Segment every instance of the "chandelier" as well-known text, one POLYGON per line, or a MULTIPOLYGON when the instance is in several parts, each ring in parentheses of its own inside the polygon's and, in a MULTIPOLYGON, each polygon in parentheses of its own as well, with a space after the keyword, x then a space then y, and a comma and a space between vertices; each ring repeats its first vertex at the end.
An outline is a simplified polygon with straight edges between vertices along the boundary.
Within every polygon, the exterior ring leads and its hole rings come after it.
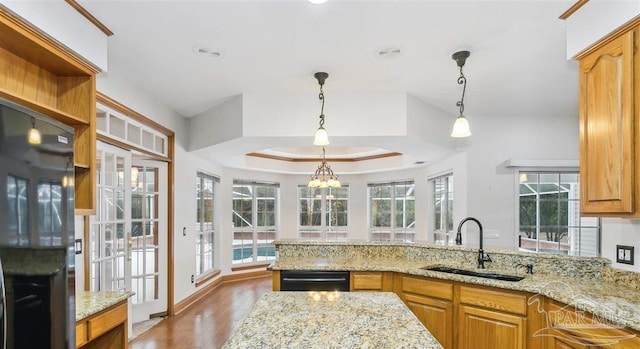
POLYGON ((326 155, 325 146, 329 144, 328 136, 323 126, 325 121, 324 108, 325 99, 323 91, 323 85, 328 76, 327 72, 318 72, 313 75, 317 80, 320 86, 319 100, 321 101, 321 110, 320 114, 319 127, 316 131, 313 144, 317 146, 322 146, 322 156, 321 163, 311 177, 307 187, 312 188, 340 188, 341 186, 337 175, 334 174, 333 171, 326 161, 326 155))
POLYGON ((327 163, 325 155, 325 149, 323 146, 322 151, 322 158, 321 163, 318 167, 313 175, 312 175, 308 185, 309 188, 340 188, 342 183, 338 180, 338 176, 334 174, 329 164, 327 163))

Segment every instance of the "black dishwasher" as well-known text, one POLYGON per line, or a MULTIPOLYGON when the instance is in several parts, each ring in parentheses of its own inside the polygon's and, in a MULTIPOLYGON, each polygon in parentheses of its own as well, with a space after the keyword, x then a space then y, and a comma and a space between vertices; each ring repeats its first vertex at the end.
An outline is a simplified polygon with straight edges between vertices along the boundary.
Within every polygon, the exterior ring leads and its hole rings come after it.
POLYGON ((350 275, 348 271, 311 271, 307 270, 303 271, 295 270, 284 270, 280 272, 280 291, 349 291, 349 279, 350 275))

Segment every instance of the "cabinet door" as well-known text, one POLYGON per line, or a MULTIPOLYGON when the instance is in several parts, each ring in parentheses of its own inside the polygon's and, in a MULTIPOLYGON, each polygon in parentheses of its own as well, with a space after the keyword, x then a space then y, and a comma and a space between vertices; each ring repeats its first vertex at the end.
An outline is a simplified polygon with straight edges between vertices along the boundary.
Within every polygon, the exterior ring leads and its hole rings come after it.
POLYGON ((634 82, 633 65, 634 59, 633 55, 634 32, 630 31, 581 59, 580 64, 580 162, 581 184, 581 212, 586 213, 633 213, 635 188, 634 181, 634 113, 633 86, 634 82))
POLYGON ((433 298, 417 296, 410 294, 404 294, 403 297, 407 305, 410 309, 422 323, 443 347, 445 349, 453 349, 453 306, 452 302, 433 298))
POLYGON ((500 348, 521 349, 525 349, 527 320, 524 316, 511 315, 495 311, 478 308, 471 306, 460 305, 458 309, 458 336, 457 341, 459 349, 493 349, 500 348))

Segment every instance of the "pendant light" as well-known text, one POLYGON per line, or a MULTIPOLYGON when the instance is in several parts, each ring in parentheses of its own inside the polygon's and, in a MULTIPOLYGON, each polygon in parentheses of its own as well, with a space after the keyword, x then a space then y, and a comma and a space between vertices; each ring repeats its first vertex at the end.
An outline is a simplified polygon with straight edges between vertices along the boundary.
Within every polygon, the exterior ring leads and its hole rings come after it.
POLYGON ((470 137, 472 133, 471 133, 468 121, 463 114, 464 110, 464 98, 466 90, 466 84, 467 80, 463 73, 463 67, 465 64, 466 60, 470 55, 470 51, 460 51, 452 54, 452 59, 456 61, 457 65, 460 69, 460 75, 456 82, 460 85, 463 85, 462 97, 456 104, 459 108, 459 115, 456 119, 451 132, 451 137, 458 138, 470 137))
POLYGON ((324 126, 325 116, 323 112, 324 108, 325 99, 323 91, 323 86, 329 75, 325 72, 318 72, 313 75, 317 80, 320 86, 319 100, 321 101, 321 110, 319 123, 319 127, 316 131, 313 144, 317 146, 324 146, 329 145, 329 141, 327 133, 323 126, 324 126))
POLYGON ((30 130, 28 134, 28 143, 32 145, 37 145, 41 144, 42 140, 41 139, 41 134, 39 130, 35 127, 35 121, 36 121, 34 117, 31 117, 32 128, 30 130))

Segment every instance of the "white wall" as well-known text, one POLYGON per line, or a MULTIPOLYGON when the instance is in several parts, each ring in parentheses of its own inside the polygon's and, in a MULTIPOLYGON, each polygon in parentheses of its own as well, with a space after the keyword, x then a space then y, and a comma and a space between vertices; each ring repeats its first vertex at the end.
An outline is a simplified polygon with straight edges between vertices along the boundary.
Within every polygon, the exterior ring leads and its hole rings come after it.
MULTIPOLYGON (((407 120, 406 93, 331 93, 325 88, 326 103, 324 112, 326 116, 325 127, 332 137, 349 136, 389 136, 406 135, 407 120)), ((318 125, 321 105, 316 94, 300 93, 279 94, 271 93, 244 93, 243 98, 243 110, 244 116, 243 133, 245 137, 282 137, 308 136, 310 131, 316 129, 318 125), (307 117, 316 114, 318 118, 307 117)))
POLYGON ((640 268, 640 220, 636 219, 602 218, 602 241, 601 248, 602 256, 612 261, 611 266, 615 268, 639 272, 640 268), (634 265, 623 264, 616 262, 616 245, 621 245, 634 246, 634 265))
MULTIPOLYGON (((467 185, 467 215, 478 218, 483 224, 484 230, 500 236, 496 239, 485 239, 485 247, 516 248, 515 195, 515 179, 513 169, 507 169, 502 164, 506 159, 547 160, 561 160, 578 159, 579 152, 578 133, 578 115, 559 116, 553 115, 522 116, 517 114, 509 117, 475 115, 470 120, 473 135, 469 138, 459 141, 459 147, 467 151, 468 180, 467 185)), ((466 242, 478 246, 477 228, 472 231, 468 230, 466 242)))
POLYGON ((188 119, 189 149, 191 151, 199 149, 235 139, 243 136, 243 96, 239 95, 230 99, 210 110, 188 119))
POLYGON ((618 0, 591 0, 585 4, 577 11, 566 20, 567 34, 567 58, 570 59, 635 17, 640 15, 640 1, 618 0))
POLYGON ((64 1, 32 1, 0 0, 0 3, 65 45, 97 66, 105 72, 108 68, 107 51, 108 37, 94 25, 68 4, 64 1))

